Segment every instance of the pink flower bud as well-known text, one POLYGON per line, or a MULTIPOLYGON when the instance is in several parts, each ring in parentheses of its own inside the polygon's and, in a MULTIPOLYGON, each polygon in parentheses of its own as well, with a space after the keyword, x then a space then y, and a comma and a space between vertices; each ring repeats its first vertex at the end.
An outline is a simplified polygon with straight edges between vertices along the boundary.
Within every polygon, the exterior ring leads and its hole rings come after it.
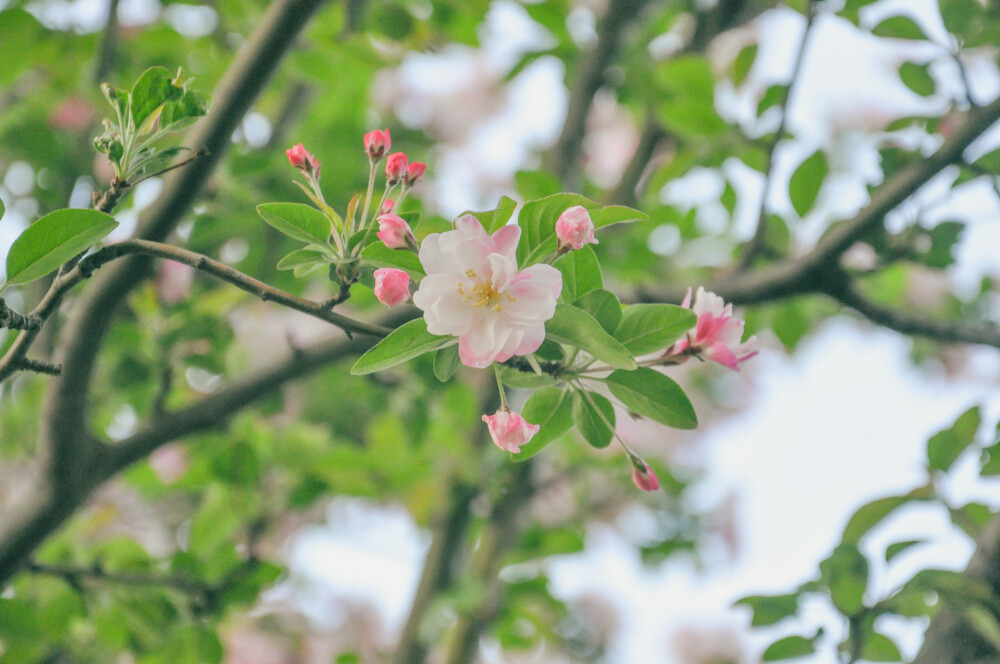
POLYGON ((321 164, 304 147, 302 143, 300 143, 294 147, 286 150, 286 154, 291 164, 313 178, 318 180, 321 164))
POLYGON ((395 249, 401 249, 416 245, 416 240, 407 222, 402 218, 395 214, 389 213, 378 216, 379 230, 376 235, 388 248, 395 249))
POLYGON ((410 299, 409 285, 410 279, 408 274, 402 270, 391 268, 381 268, 374 271, 375 284, 374 292, 379 302, 386 306, 391 307, 405 302, 410 299))
POLYGON ((426 164, 421 162, 412 162, 408 165, 406 179, 406 184, 409 186, 413 186, 423 175, 426 169, 426 164))
POLYGON ((541 426, 526 422, 520 414, 504 406, 492 416, 483 415, 482 420, 487 423, 490 434, 494 442, 500 449, 513 453, 518 453, 521 446, 526 445, 538 431, 541 426))
POLYGON ((407 177, 408 165, 408 161, 406 156, 402 151, 388 155, 385 172, 386 176, 389 185, 393 185, 403 180, 407 177))
POLYGON ((659 490, 659 484, 658 478, 653 470, 643 460, 633 460, 633 464, 632 479, 634 483, 640 490, 649 492, 659 490))
POLYGON ((587 210, 581 206, 573 206, 564 211, 557 220, 555 227, 557 237, 561 248, 565 251, 567 246, 577 250, 588 244, 599 244, 594 235, 594 225, 587 210))
POLYGON ((370 160, 376 162, 380 160, 391 147, 391 139, 389 129, 383 130, 375 130, 364 135, 363 141, 365 150, 370 160))
POLYGON ((385 214, 391 213, 395 206, 395 201, 390 198, 386 198, 378 214, 380 215, 385 214))

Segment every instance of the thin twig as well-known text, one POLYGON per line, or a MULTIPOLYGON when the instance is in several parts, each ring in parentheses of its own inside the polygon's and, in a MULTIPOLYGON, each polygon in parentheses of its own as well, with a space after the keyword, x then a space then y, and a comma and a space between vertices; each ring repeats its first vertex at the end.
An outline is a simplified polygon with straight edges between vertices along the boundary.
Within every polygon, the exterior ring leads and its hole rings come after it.
POLYGON ((768 198, 774 175, 774 159, 777 148, 784 137, 794 92, 800 79, 809 39, 818 13, 815 2, 810 2, 806 24, 799 45, 790 80, 781 103, 781 117, 778 127, 768 145, 766 151, 765 175, 755 232, 742 253, 734 269, 736 273, 745 271, 764 248, 767 230, 768 198))
POLYGON ((62 370, 61 365, 44 361, 27 358, 23 358, 16 364, 16 370, 27 371, 48 375, 52 375, 57 376, 61 374, 62 370))
POLYGON ((101 42, 100 49, 94 74, 94 81, 98 84, 104 81, 108 74, 114 68, 115 64, 119 31, 118 12, 119 0, 109 0, 106 21, 101 42))

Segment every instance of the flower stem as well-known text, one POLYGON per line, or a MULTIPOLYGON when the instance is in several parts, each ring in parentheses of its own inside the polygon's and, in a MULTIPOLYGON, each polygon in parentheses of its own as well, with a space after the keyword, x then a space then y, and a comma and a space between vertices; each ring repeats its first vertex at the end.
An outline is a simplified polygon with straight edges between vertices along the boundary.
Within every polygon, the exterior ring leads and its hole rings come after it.
POLYGON ((505 391, 500 375, 499 364, 494 361, 493 365, 495 376, 501 401, 501 408, 505 410, 509 410, 508 403, 506 398, 505 391))
MULTIPOLYGON (((616 428, 605 415, 602 410, 600 410, 588 391, 583 388, 582 384, 577 380, 575 386, 599 417, 608 427, 611 432, 614 439, 618 441, 622 448, 629 457, 631 462, 635 465, 635 460, 639 458, 624 441, 617 432, 616 428)), ((592 380, 601 380, 603 379, 588 378, 592 380)))
MULTIPOLYGON (((393 187, 387 184, 379 203, 378 207, 373 215, 372 223, 368 225, 366 232, 362 239, 354 248, 352 252, 352 257, 357 257, 366 245, 371 233, 372 228, 376 225, 378 214, 393 187)), ((367 206, 367 199, 366 201, 366 208, 367 206)))
POLYGON ((373 192, 374 183, 376 171, 376 164, 374 161, 370 161, 370 171, 362 216, 361 218, 361 222, 358 228, 364 228, 366 223, 371 199, 373 192))

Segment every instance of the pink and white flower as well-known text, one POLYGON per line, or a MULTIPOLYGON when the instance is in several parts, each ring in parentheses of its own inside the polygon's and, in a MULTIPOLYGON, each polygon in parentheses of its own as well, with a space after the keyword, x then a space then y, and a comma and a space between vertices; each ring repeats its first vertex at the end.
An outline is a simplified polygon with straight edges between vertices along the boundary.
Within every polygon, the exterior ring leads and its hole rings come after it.
POLYGON ((633 464, 632 479, 634 483, 640 490, 649 492, 656 491, 660 488, 658 478, 654 471, 643 460, 635 460, 633 464))
POLYGON ((504 226, 490 236, 474 216, 466 214, 455 222, 456 230, 429 236, 422 241, 419 257, 426 273, 412 301, 423 311, 430 334, 459 336, 459 357, 464 365, 483 369, 494 362, 503 362, 512 356, 534 353, 545 339, 545 321, 554 315, 557 298, 562 288, 562 278, 559 271, 549 265, 537 264, 518 273, 515 254, 521 230, 518 226, 504 226))
POLYGON ((698 315, 696 327, 682 339, 669 348, 663 356, 668 357, 702 354, 706 357, 736 371, 740 370, 739 364, 757 354, 757 340, 755 336, 741 343, 745 324, 744 320, 734 317, 732 313, 732 304, 725 304, 721 297, 700 287, 691 306, 691 291, 690 287, 681 305, 692 310, 698 315))
POLYGON ((410 297, 409 287, 410 277, 405 271, 393 268, 381 268, 374 271, 374 292, 379 302, 386 306, 391 307, 406 302, 410 297))
POLYGON ((383 214, 378 217, 379 230, 376 234, 379 239, 390 249, 402 249, 411 246, 416 247, 416 240, 408 223, 401 217, 392 213, 383 214))
POLYGON ((564 211, 559 217, 556 223, 555 228, 560 247, 564 251, 570 248, 578 250, 587 244, 599 244, 594 235, 595 228, 587 210, 581 206, 573 206, 564 211))
POLYGON ((521 446, 526 445, 540 429, 540 425, 528 423, 519 413, 512 411, 505 406, 491 416, 483 415, 482 420, 487 423, 490 434, 494 442, 500 449, 513 453, 518 453, 521 446))

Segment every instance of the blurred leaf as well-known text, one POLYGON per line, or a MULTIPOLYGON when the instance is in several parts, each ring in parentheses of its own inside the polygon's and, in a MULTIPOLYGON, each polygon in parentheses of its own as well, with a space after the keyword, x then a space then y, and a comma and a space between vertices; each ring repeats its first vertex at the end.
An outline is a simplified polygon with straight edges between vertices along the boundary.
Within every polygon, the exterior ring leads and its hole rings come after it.
POLYGON ((742 598, 736 602, 737 605, 744 604, 750 607, 753 613, 751 625, 755 627, 772 625, 796 614, 798 610, 799 597, 797 593, 773 596, 751 596, 742 598))
POLYGON ((920 487, 902 496, 894 496, 878 499, 862 506, 853 514, 845 528, 842 539, 844 544, 856 545, 860 538, 885 519, 888 515, 901 506, 915 500, 927 500, 933 498, 933 490, 929 487, 920 487))
POLYGON ((973 443, 980 424, 980 415, 978 406, 968 410, 959 417, 951 427, 934 435, 928 440, 927 447, 928 464, 930 469, 947 472, 960 455, 973 443))
POLYGON ((877 632, 871 632, 864 636, 861 659, 873 662, 894 662, 901 661, 902 657, 896 645, 886 636, 877 632))
POLYGON ((887 563, 889 562, 897 556, 914 546, 925 543, 925 540, 908 540, 904 541, 898 542, 889 545, 886 550, 885 555, 885 559, 887 563))
POLYGON ((515 175, 515 183, 519 196, 525 200, 538 199, 562 192, 558 178, 544 170, 536 170, 532 171, 520 170, 515 175))
POLYGON ((627 408, 639 414, 671 427, 679 429, 694 429, 697 425, 697 416, 687 396, 679 385, 666 375, 647 367, 641 367, 633 371, 615 371, 605 379, 609 389, 627 408))
POLYGON ((764 652, 762 657, 763 661, 776 661, 806 656, 812 654, 815 650, 813 639, 809 639, 798 635, 793 635, 784 638, 770 645, 764 652))
POLYGON ((12 244, 6 260, 6 285, 23 284, 42 277, 90 247, 117 227, 118 223, 111 216, 99 211, 86 209, 63 209, 46 215, 29 226, 12 244))
POLYGON ((829 169, 826 157, 822 150, 817 150, 800 165, 791 176, 789 187, 789 194, 793 206, 796 212, 800 217, 804 217, 812 208, 818 196, 824 180, 829 173, 829 169))
POLYGON ((854 616, 863 609, 863 597, 868 581, 868 564, 866 559, 853 545, 843 544, 835 549, 831 556, 820 563, 821 579, 829 590, 833 605, 845 616, 854 616))
POLYGON ((756 43, 745 47, 740 51, 732 65, 731 72, 731 78, 734 85, 738 87, 744 82, 756 58, 758 47, 756 43))
POLYGON ((596 448, 603 449, 610 444, 614 434, 615 414, 613 406, 609 400, 598 393, 573 391, 572 414, 574 423, 587 443, 596 448))
POLYGON ((471 214, 479 220, 488 233, 492 234, 507 223, 511 217, 517 205, 516 201, 506 196, 502 196, 495 209, 481 212, 468 211, 462 214, 471 214))
POLYGON ((927 39, 922 30, 913 19, 907 16, 897 15, 884 20, 872 29, 872 34, 881 37, 915 40, 925 40, 927 39))
POLYGON ((911 62, 905 62, 900 65, 899 72, 902 82, 911 90, 917 94, 925 97, 933 95, 936 91, 936 84, 934 80, 930 75, 928 71, 929 65, 918 65, 911 62))

